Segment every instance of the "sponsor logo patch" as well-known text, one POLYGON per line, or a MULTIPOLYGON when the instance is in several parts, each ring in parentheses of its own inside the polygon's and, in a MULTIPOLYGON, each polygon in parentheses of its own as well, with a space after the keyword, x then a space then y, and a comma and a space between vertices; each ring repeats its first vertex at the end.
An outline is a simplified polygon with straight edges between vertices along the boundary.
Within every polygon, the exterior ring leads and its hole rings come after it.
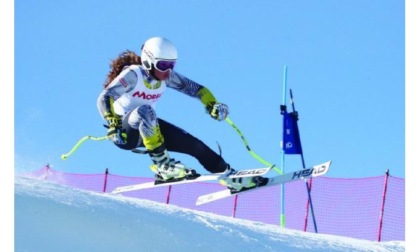
POLYGON ((147 100, 155 100, 160 98, 161 94, 146 94, 145 92, 141 92, 141 93, 138 91, 136 92, 131 96, 136 97, 147 100))

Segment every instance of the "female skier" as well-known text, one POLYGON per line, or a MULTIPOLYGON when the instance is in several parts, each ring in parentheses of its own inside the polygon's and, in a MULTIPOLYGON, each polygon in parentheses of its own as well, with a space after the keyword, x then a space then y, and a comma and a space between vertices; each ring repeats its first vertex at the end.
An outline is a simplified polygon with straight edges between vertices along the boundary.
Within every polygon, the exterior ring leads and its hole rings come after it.
MULTIPOLYGON (((197 138, 176 126, 158 117, 155 110, 155 106, 167 87, 171 88, 201 101, 209 115, 216 120, 221 121, 228 116, 228 106, 218 101, 209 89, 180 74, 174 70, 177 59, 177 50, 173 43, 166 38, 158 37, 152 37, 142 45, 140 57, 132 51, 126 50, 111 62, 109 72, 102 91, 97 100, 97 104, 100 114, 108 123, 107 137, 118 147, 127 150, 132 150, 138 147, 145 147, 153 163, 150 168, 155 174, 156 180, 162 182, 185 179, 190 176, 198 176, 194 170, 188 168, 182 163, 170 157, 169 152, 177 152, 190 155, 197 159, 204 168, 211 173, 228 174, 234 171, 225 160, 197 138)), ((250 177, 238 179, 223 179, 218 182, 231 189, 239 191, 244 188, 250 188, 256 186, 256 180, 250 177)))

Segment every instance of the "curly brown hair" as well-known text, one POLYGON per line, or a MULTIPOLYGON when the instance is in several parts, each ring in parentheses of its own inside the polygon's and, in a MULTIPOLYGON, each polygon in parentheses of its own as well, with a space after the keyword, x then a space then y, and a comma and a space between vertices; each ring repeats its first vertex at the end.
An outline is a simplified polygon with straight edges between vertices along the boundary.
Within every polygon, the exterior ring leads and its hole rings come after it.
POLYGON ((126 50, 118 55, 118 57, 112 60, 109 66, 110 66, 110 70, 104 83, 103 86, 105 88, 111 83, 126 66, 135 65, 141 65, 141 57, 134 52, 129 50, 126 50))

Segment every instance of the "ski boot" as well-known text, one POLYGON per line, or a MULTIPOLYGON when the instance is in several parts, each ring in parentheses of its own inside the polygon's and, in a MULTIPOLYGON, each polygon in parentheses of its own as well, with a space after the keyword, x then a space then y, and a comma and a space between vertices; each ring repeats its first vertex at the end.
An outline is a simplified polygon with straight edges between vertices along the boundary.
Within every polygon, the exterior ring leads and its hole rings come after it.
POLYGON ((156 181, 155 182, 156 184, 168 182, 178 181, 186 179, 192 179, 200 176, 195 170, 186 168, 186 166, 179 161, 175 161, 175 159, 169 157, 169 155, 166 149, 163 149, 163 151, 155 152, 157 151, 150 152, 149 154, 153 162, 150 168, 155 174, 156 181))
POLYGON ((235 173, 236 171, 228 165, 226 169, 225 173, 223 176, 219 178, 219 183, 231 190, 231 192, 238 192, 242 191, 263 185, 267 183, 268 179, 261 176, 246 177, 232 178, 227 177, 231 174, 235 173))

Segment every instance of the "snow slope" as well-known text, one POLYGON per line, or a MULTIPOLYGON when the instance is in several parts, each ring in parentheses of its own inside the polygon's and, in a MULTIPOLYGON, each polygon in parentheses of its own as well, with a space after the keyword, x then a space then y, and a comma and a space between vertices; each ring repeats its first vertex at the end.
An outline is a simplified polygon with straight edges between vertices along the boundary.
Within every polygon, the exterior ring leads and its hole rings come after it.
POLYGON ((222 216, 186 209, 145 200, 113 195, 103 194, 80 190, 48 182, 25 178, 15 177, 15 251, 47 252, 52 251, 99 251, 103 252, 110 251, 201 251, 310 251, 314 252, 327 251, 349 251, 353 252, 362 251, 405 251, 405 242, 398 241, 381 243, 330 235, 307 233, 299 231, 284 229, 277 226, 222 216))

